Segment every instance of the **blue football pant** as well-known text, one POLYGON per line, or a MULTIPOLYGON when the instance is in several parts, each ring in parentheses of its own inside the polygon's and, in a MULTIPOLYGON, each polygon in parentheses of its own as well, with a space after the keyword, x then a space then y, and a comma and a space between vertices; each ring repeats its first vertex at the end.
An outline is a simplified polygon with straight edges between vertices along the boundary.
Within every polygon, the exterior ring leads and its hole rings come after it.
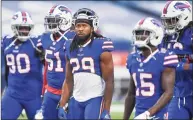
POLYGON ((60 97, 60 95, 56 95, 52 93, 48 92, 46 92, 44 96, 42 107, 43 113, 43 118, 46 119, 58 119, 58 111, 57 106, 60 100, 61 95, 60 97))
POLYGON ((17 119, 21 113, 23 109, 25 109, 28 119, 34 119, 34 117, 36 113, 37 110, 40 109, 41 105, 41 97, 37 98, 38 99, 28 100, 23 100, 15 98, 11 96, 6 92, 5 92, 4 96, 2 97, 1 106, 2 104, 1 109, 2 114, 1 118, 4 119, 17 119))
POLYGON ((192 118, 193 116, 193 96, 188 96, 190 97, 180 97, 182 98, 177 97, 173 97, 169 105, 168 110, 168 118, 171 119, 181 119, 185 120, 185 119, 187 120, 192 118))
POLYGON ((84 102, 79 102, 77 101, 72 97, 69 102, 69 108, 68 115, 68 119, 99 119, 102 109, 103 105, 103 97, 99 97, 93 98, 84 102))

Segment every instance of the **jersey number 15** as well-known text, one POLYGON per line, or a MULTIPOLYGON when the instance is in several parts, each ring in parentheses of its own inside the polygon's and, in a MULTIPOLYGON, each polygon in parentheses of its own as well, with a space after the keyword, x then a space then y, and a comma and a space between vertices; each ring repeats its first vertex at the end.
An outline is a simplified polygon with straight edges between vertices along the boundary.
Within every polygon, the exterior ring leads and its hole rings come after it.
POLYGON ((155 86, 151 81, 152 79, 152 74, 146 73, 139 73, 139 75, 140 81, 139 79, 140 83, 140 87, 137 86, 138 83, 137 82, 136 73, 133 73, 132 75, 136 88, 136 96, 142 95, 143 96, 153 96, 155 92, 155 86), (150 90, 143 90, 144 88, 148 88, 150 90), (150 82, 147 82, 143 79, 149 80, 150 82))

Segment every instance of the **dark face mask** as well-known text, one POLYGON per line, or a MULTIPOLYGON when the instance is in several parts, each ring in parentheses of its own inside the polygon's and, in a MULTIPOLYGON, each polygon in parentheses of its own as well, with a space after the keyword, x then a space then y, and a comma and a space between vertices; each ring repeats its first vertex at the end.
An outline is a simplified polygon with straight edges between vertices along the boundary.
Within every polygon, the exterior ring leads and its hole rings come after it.
POLYGON ((85 44, 85 43, 89 38, 91 36, 91 32, 90 34, 83 36, 78 36, 77 34, 78 43, 81 45, 85 44))

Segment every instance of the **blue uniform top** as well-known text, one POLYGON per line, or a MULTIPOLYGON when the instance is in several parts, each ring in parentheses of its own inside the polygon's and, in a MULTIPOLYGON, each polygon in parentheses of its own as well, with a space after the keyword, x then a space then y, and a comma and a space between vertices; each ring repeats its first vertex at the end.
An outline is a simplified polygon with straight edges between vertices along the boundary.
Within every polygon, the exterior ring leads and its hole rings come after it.
POLYGON ((75 73, 84 72, 96 74, 96 75, 101 76, 102 72, 101 74, 100 60, 100 56, 103 52, 107 51, 109 52, 113 51, 114 48, 113 43, 110 39, 104 38, 95 38, 91 41, 87 41, 89 42, 87 43, 81 47, 71 52, 70 53, 70 49, 67 49, 67 57, 70 61, 70 63, 73 69, 72 72, 75 73))
MULTIPOLYGON (((139 114, 144 112, 154 105, 163 93, 161 79, 162 74, 163 70, 167 67, 171 67, 174 68, 177 66, 178 62, 177 55, 176 55, 172 52, 163 51, 156 50, 149 56, 144 60, 144 56, 138 52, 132 53, 134 54, 130 54, 127 59, 127 66, 126 66, 133 78, 136 88, 136 113, 138 113, 139 114)), ((165 110, 167 109, 162 109, 165 110)))
POLYGON ((49 33, 46 33, 41 36, 41 39, 38 40, 38 47, 42 46, 44 51, 45 51, 45 59, 48 64, 48 68, 47 75, 48 86, 55 88, 60 90, 62 87, 63 82, 65 78, 65 68, 66 62, 65 58, 66 52, 66 41, 68 41, 72 40, 75 34, 75 32, 71 31, 66 31, 58 40, 54 40, 53 38, 53 34, 49 33))
MULTIPOLYGON (((188 55, 193 54, 192 45, 193 47, 193 41, 191 39, 192 34, 192 29, 190 28, 184 30, 184 34, 182 34, 181 38, 178 42, 177 40, 178 38, 178 34, 175 34, 171 36, 168 36, 167 42, 163 40, 161 46, 160 44, 160 48, 164 48, 174 52, 178 55, 188 55)), ((178 97, 182 97, 191 96, 193 95, 193 89, 192 85, 193 79, 193 72, 191 71, 176 71, 176 77, 174 91, 174 96, 178 97)), ((183 60, 182 61, 183 63, 183 60)))
POLYGON ((28 100, 32 99, 36 99, 36 97, 40 97, 41 93, 42 85, 42 65, 40 59, 37 55, 37 52, 34 47, 37 45, 37 40, 38 42, 39 37, 32 37, 26 41, 20 44, 16 45, 13 41, 13 37, 7 36, 5 36, 2 41, 2 52, 6 58, 6 63, 9 68, 8 80, 8 84, 7 93, 16 98, 28 100))

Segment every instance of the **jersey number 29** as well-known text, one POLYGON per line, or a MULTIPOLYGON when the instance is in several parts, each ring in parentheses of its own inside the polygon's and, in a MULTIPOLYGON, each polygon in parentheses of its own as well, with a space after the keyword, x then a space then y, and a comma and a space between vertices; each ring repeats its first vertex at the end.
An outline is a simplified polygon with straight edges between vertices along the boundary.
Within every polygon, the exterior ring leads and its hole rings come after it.
POLYGON ((82 65, 82 69, 85 70, 90 70, 91 73, 95 73, 94 64, 94 60, 90 57, 84 57, 84 59, 83 57, 79 63, 79 60, 76 58, 71 58, 70 60, 70 64, 74 64, 73 63, 77 65, 75 66, 73 66, 73 68, 72 73, 73 73, 78 70, 79 70, 82 65), (90 65, 86 65, 86 62, 90 63, 88 64, 90 65))

